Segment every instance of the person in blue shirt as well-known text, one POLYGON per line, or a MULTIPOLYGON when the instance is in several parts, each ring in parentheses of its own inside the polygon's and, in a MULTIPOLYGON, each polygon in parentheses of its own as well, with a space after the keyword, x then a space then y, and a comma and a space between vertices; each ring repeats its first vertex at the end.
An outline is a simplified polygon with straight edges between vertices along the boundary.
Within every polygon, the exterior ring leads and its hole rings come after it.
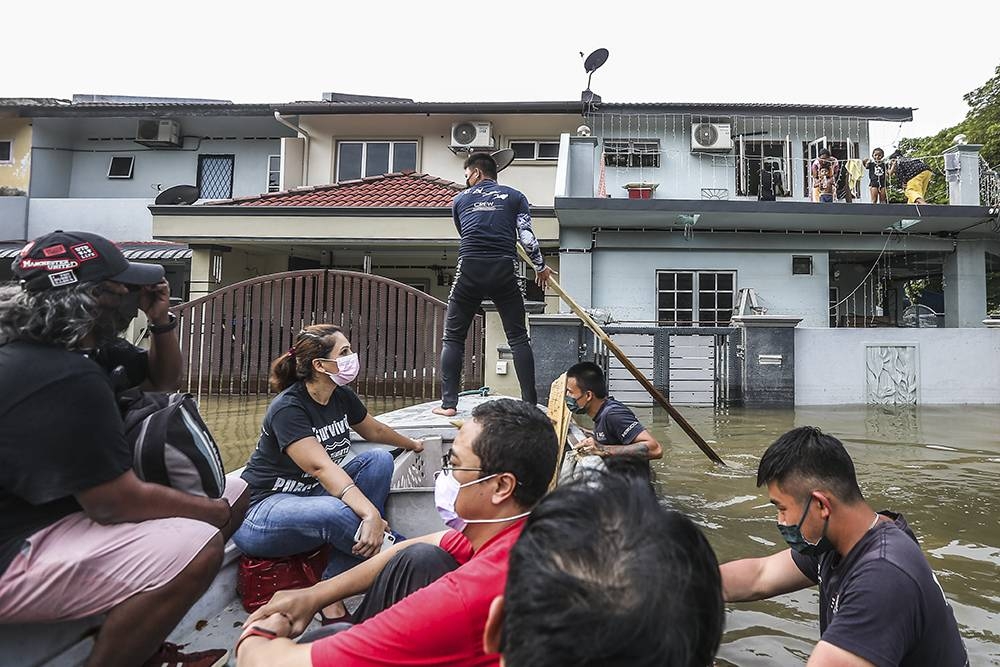
POLYGON ((650 460, 663 458, 663 449, 659 442, 641 423, 629 408, 608 395, 606 377, 601 368, 593 362, 581 362, 572 366, 567 372, 566 394, 565 401, 570 411, 576 414, 586 414, 594 420, 594 434, 580 442, 576 447, 577 451, 587 455, 595 455, 603 457, 618 456, 630 456, 650 460))
POLYGON ((511 350, 523 400, 537 404, 534 361, 525 323, 524 296, 518 274, 517 242, 522 244, 530 257, 536 274, 536 282, 543 290, 553 271, 545 265, 531 225, 530 209, 526 197, 516 189, 497 183, 497 163, 488 153, 474 153, 467 158, 464 165, 467 189, 456 196, 452 205, 453 219, 460 237, 459 259, 448 302, 441 361, 442 404, 432 412, 449 417, 456 415, 466 337, 470 326, 483 300, 491 299, 497 307, 511 350))

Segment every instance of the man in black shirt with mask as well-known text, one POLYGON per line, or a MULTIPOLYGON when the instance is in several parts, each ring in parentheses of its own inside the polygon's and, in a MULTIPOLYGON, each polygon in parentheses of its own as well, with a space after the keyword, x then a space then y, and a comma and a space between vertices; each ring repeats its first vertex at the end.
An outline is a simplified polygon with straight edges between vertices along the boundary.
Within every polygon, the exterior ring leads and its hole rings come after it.
POLYGON ((858 486, 853 462, 840 441, 809 425, 787 432, 769 447, 759 462, 757 486, 765 486, 778 514, 778 530, 790 548, 768 557, 743 559, 721 565, 724 598, 728 602, 759 600, 819 585, 820 640, 809 657, 809 665, 847 667, 964 667, 969 662, 952 609, 903 516, 885 511, 876 513, 864 499, 858 486))
POLYGON ((53 622, 107 614, 86 665, 176 665, 213 667, 225 661, 224 649, 184 655, 163 640, 218 573, 225 542, 242 520, 244 482, 230 479, 223 499, 211 499, 144 482, 135 475, 114 390, 145 382, 148 387, 164 389, 176 386, 180 360, 173 316, 167 312, 168 291, 161 266, 130 263, 112 242, 93 233, 56 231, 27 244, 14 261, 13 273, 21 283, 0 287, 0 623, 53 622), (117 335, 141 306, 150 319, 153 342, 148 353, 118 341, 117 335))

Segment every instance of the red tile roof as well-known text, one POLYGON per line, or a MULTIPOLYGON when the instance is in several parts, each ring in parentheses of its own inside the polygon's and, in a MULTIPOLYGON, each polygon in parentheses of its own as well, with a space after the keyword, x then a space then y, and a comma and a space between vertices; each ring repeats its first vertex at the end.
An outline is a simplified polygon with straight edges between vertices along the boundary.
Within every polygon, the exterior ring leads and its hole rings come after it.
POLYGON ((281 192, 205 204, 207 205, 301 207, 351 207, 368 208, 391 207, 449 207, 455 195, 465 187, 457 183, 422 173, 404 172, 371 177, 329 185, 305 187, 281 192))

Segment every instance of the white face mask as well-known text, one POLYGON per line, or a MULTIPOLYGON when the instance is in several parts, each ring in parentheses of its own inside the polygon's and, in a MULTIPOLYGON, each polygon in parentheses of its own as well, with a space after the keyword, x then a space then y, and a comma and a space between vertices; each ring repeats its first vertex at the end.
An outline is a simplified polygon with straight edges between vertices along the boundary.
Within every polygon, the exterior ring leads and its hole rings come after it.
POLYGON ((337 374, 324 371, 338 386, 343 386, 348 384, 355 380, 359 373, 360 367, 359 357, 357 353, 353 353, 336 359, 338 370, 337 374))
POLYGON ((458 515, 455 508, 459 492, 463 488, 477 484, 497 476, 496 473, 461 485, 452 474, 438 471, 435 482, 435 502, 437 510, 443 521, 449 527, 460 532, 469 524, 486 523, 501 523, 516 520, 528 516, 531 512, 526 512, 512 517, 493 519, 464 519, 458 515))

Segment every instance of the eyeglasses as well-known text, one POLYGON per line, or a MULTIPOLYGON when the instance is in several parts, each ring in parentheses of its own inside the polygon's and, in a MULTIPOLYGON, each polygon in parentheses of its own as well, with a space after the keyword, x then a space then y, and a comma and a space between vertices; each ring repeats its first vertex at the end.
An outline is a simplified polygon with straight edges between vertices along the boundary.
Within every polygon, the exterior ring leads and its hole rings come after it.
POLYGON ((478 467, 465 467, 452 465, 450 461, 450 453, 442 455, 441 471, 449 474, 454 471, 466 471, 483 472, 483 469, 478 467))

